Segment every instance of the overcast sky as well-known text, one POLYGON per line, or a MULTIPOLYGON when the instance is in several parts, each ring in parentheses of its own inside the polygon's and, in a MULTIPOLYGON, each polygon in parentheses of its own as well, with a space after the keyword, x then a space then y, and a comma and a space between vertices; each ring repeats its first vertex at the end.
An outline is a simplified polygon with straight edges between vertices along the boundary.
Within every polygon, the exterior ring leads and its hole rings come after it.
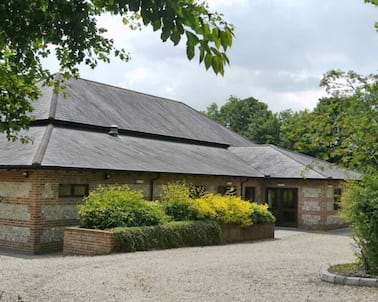
MULTIPOLYGON (((322 74, 331 69, 354 70, 361 73, 372 73, 377 71, 378 35, 374 29, 374 22, 378 20, 378 9, 359 0, 209 0, 210 7, 224 14, 225 19, 236 26, 236 39, 229 55, 232 65, 227 69, 224 77, 216 76, 210 71, 206 72, 203 66, 199 66, 197 61, 187 62, 184 44, 174 48, 170 43, 162 43, 158 34, 148 28, 134 33, 123 25, 119 18, 108 16, 101 17, 99 24, 109 29, 108 35, 116 40, 116 46, 124 48, 130 52, 132 59, 128 64, 114 60, 109 64, 103 64, 94 70, 81 68, 81 77, 182 101, 202 111, 212 102, 223 104, 231 94, 242 98, 252 96, 268 104, 274 112, 290 108, 296 110, 313 107, 320 96, 326 93, 318 86, 322 74)), ((56 68, 50 61, 49 65, 55 72, 56 68)))

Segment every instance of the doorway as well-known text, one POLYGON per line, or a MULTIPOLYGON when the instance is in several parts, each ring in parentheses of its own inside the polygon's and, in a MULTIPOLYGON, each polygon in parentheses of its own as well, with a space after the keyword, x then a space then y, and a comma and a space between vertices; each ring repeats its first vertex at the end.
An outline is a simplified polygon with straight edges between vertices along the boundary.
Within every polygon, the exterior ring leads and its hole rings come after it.
POLYGON ((298 190, 290 188, 266 188, 266 194, 267 202, 273 214, 276 218, 276 226, 297 227, 298 223, 297 219, 298 217, 297 211, 298 207, 298 190))

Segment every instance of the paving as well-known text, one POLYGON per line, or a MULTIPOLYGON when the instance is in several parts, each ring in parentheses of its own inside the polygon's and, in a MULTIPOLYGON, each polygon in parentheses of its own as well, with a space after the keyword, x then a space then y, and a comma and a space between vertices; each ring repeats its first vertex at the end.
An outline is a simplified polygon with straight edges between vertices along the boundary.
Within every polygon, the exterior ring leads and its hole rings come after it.
POLYGON ((349 231, 345 230, 323 233, 305 232, 293 229, 278 229, 276 233, 276 240, 213 247, 191 248, 123 254, 95 257, 64 257, 60 254, 43 256, 25 256, 8 253, 0 253, 0 302, 9 301, 144 301, 288 301, 371 301, 378 302, 378 289, 374 288, 345 286, 327 283, 320 280, 320 272, 327 266, 354 260, 353 243, 349 231))

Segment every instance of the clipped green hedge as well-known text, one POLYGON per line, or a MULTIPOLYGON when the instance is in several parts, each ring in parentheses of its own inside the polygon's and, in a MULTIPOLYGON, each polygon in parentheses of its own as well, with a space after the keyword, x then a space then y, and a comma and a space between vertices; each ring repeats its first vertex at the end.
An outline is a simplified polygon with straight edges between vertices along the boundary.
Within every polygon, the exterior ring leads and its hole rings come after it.
POLYGON ((114 233, 115 233, 119 251, 128 252, 153 250, 154 249, 164 249, 194 246, 201 246, 218 245, 224 243, 222 230, 218 223, 207 221, 182 221, 180 222, 173 222, 161 225, 140 227, 124 228, 117 228, 113 229, 114 233))

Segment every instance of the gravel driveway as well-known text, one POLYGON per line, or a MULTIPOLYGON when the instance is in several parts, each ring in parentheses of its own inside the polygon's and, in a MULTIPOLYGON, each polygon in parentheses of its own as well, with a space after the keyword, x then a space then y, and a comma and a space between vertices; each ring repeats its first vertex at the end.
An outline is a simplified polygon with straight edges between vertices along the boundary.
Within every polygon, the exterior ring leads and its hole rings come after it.
POLYGON ((328 265, 354 260, 351 246, 352 240, 346 231, 326 233, 309 233, 291 230, 277 230, 276 234, 277 240, 214 247, 192 248, 124 254, 96 257, 64 257, 60 255, 27 257, 5 254, 0 254, 0 301, 167 301, 336 301, 378 301, 378 289, 342 286, 323 283, 319 278, 320 269, 328 265))

